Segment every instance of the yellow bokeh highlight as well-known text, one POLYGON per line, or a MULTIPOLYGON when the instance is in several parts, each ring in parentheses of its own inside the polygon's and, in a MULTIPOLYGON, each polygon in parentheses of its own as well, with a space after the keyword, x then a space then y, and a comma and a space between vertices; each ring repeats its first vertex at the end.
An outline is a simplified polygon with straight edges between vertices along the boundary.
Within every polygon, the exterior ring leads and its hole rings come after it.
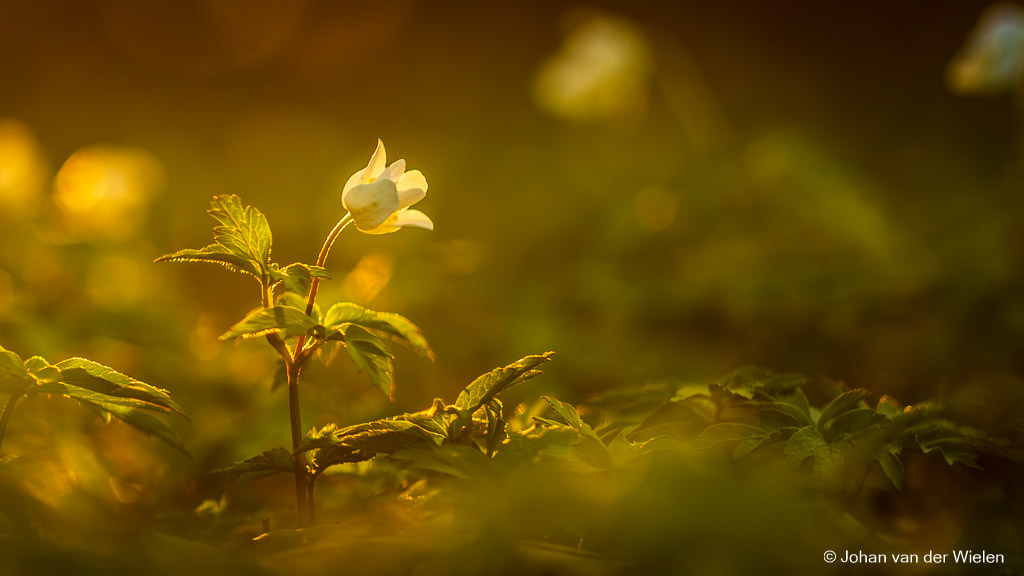
POLYGON ((54 184, 54 200, 61 214, 65 232, 77 237, 123 240, 135 237, 145 224, 147 206, 163 187, 164 171, 159 161, 146 151, 134 147, 98 146, 80 148, 67 160, 58 172, 54 184))
POLYGON ((31 130, 22 122, 8 118, 0 118, 0 206, 6 211, 18 214, 33 210, 36 204, 46 178, 45 174, 46 170, 38 144, 31 130))
POLYGON ((345 278, 343 282, 343 288, 348 298, 358 303, 367 303, 373 300, 388 283, 393 271, 393 260, 390 255, 377 252, 371 252, 364 255, 356 266, 345 278))
POLYGON ((648 43, 638 26, 625 19, 606 15, 592 15, 576 25, 570 32, 561 50, 552 56, 538 71, 533 87, 538 103, 545 111, 569 120, 586 121, 604 120, 639 113, 646 107, 649 75, 653 66, 648 43))

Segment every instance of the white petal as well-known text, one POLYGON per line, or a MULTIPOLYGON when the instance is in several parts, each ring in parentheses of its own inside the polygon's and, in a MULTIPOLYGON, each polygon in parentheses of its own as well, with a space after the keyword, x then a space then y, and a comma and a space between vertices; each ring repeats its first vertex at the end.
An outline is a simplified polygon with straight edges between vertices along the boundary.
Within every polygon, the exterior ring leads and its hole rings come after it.
POLYGON ((386 179, 397 183, 400 179, 405 169, 406 163, 404 159, 399 159, 381 173, 378 177, 380 179, 386 179))
POLYGON ((418 188, 406 188, 397 190, 400 209, 405 209, 417 203, 424 198, 426 194, 425 190, 418 188))
POLYGON ((422 173, 418 170, 410 170, 402 175, 402 176, 398 181, 398 185, 397 187, 400 193, 404 188, 418 188, 425 192, 428 190, 428 185, 426 180, 422 173))
POLYGON ((389 224, 399 227, 407 226, 423 228, 433 231, 433 223, 427 215, 417 210, 410 209, 401 211, 397 214, 397 218, 393 223, 389 222, 389 224))
POLYGON ((358 185, 349 190, 343 197, 343 203, 346 209, 350 212, 357 227, 364 231, 378 227, 390 218, 400 208, 397 190, 394 182, 384 179, 378 179, 371 183, 358 185))
POLYGON ((362 184, 366 184, 372 178, 376 178, 384 169, 386 162, 386 151, 382 141, 378 138, 378 144, 366 167, 353 174, 347 181, 343 189, 342 199, 344 204, 346 194, 354 187, 362 184))
POLYGON ((375 228, 366 230, 360 229, 363 233, 378 235, 392 233, 397 231, 404 226, 418 227, 433 230, 433 224, 429 217, 417 210, 402 210, 393 215, 383 224, 375 228))

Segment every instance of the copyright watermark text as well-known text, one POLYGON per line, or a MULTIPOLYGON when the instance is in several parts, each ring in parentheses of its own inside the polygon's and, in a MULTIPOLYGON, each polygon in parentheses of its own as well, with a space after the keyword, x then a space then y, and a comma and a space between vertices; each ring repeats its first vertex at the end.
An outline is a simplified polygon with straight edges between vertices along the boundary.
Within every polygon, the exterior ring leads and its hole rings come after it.
POLYGON ((947 553, 943 553, 931 551, 925 554, 909 553, 890 553, 886 554, 865 552, 861 550, 845 550, 838 553, 832 550, 827 550, 824 554, 824 562, 831 564, 837 562, 848 564, 943 564, 949 563, 962 564, 1001 564, 1005 562, 1004 554, 998 553, 991 553, 984 550, 980 551, 966 550, 953 550, 947 553))

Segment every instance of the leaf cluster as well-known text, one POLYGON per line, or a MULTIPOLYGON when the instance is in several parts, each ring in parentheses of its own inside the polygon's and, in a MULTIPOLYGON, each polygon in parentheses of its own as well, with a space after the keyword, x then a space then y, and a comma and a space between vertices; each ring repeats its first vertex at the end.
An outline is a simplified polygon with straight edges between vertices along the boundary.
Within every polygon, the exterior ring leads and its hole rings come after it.
POLYGON ((40 356, 33 356, 23 361, 19 355, 0 347, 0 393, 9 394, 7 416, 18 398, 60 396, 72 399, 95 410, 106 421, 116 418, 150 435, 187 454, 181 438, 160 416, 172 414, 188 418, 167 391, 137 380, 99 363, 82 358, 72 358, 52 364, 40 356))
MULTIPOLYGON (((296 453, 308 453, 308 472, 314 480, 328 468, 339 464, 364 461, 379 455, 393 456, 412 467, 464 477, 493 473, 491 459, 508 437, 508 423, 502 416, 501 393, 540 374, 538 367, 553 356, 552 351, 539 355, 527 356, 507 366, 495 369, 473 380, 459 395, 454 404, 448 404, 438 397, 427 410, 345 427, 332 424, 310 430, 296 453)), ((236 463, 216 472, 246 476, 277 472, 293 472, 291 454, 282 447, 236 463)))
POLYGON ((977 434, 947 418, 942 407, 935 403, 904 407, 893 398, 884 396, 873 405, 868 403, 870 392, 865 389, 850 389, 840 382, 745 366, 713 382, 680 384, 663 404, 634 426, 626 428, 631 439, 671 438, 700 453, 724 453, 731 461, 740 461, 781 447, 781 455, 797 467, 806 466, 825 484, 839 492, 856 492, 871 469, 877 466, 897 489, 902 489, 905 475, 899 456, 906 450, 940 453, 950 465, 957 463, 976 468, 976 450, 982 445, 977 434))

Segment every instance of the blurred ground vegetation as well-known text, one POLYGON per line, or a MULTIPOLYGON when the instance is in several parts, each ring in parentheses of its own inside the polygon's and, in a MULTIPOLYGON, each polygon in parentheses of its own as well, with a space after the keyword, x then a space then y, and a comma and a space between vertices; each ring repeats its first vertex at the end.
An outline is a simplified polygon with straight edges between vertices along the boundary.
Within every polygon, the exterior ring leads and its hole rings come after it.
MULTIPOLYGON (((345 232, 332 252, 324 295, 403 314, 420 325, 438 355, 435 363, 397 359, 397 404, 389 404, 346 364, 310 368, 304 375, 304 425, 349 424, 422 409, 436 397, 451 398, 480 372, 543 349, 559 352, 543 378, 509 393, 508 405, 544 393, 575 403, 610 389, 704 381, 749 363, 832 378, 910 403, 933 398, 947 401, 978 428, 1020 434, 1024 361, 1024 125, 1019 4, 1002 4, 994 36, 978 38, 989 2, 824 5, 808 2, 536 2, 487 4, 299 2, 0 2, 0 344, 24 356, 88 357, 170 391, 192 420, 174 423, 191 451, 190 461, 118 424, 106 425, 70 401, 25 402, 11 420, 4 452, 43 450, 42 463, 0 479, 0 486, 30 478, 59 535, 113 543, 137 523, 173 526, 168 533, 190 534, 182 519, 231 491, 235 514, 287 508, 285 480, 235 486, 205 473, 288 439, 285 394, 271 394, 274 352, 261 345, 219 343, 217 337, 259 302, 248 280, 212 268, 153 265, 153 257, 209 240, 205 210, 212 195, 236 193, 269 217, 277 261, 311 260, 341 212, 340 188, 381 138, 428 177, 431 195, 420 205, 437 227, 376 238, 345 232)), ((798 489, 774 478, 732 491, 670 460, 652 465, 651 490, 694 517, 712 518, 734 493, 743 493, 704 534, 759 534, 760 520, 736 512, 785 513, 756 503, 799 501, 798 489), (671 493, 675 473, 688 477, 686 492, 671 493)), ((959 471, 929 486, 934 461, 913 459, 906 467, 917 496, 896 503, 958 524, 942 537, 968 531, 952 507, 1020 510, 1019 468, 993 462, 989 476, 959 471)), ((548 496, 590 497, 574 480, 546 485, 538 476, 516 485, 478 530, 528 532, 516 506, 546 506, 548 496)), ((373 484, 342 480, 332 502, 368 523, 399 526, 406 511, 389 500, 360 517, 360 495, 394 496, 373 484)), ((594 495, 621 523, 642 523, 643 511, 662 506, 625 483, 594 495)), ((141 555, 165 548, 167 534, 145 532, 141 555)), ((802 535, 822 518, 810 512, 789 517, 802 535)), ((666 544, 613 536, 623 547, 666 544)), ((653 515, 674 531, 673 517, 653 515)), ((573 511, 601 507, 584 500, 573 511)))

